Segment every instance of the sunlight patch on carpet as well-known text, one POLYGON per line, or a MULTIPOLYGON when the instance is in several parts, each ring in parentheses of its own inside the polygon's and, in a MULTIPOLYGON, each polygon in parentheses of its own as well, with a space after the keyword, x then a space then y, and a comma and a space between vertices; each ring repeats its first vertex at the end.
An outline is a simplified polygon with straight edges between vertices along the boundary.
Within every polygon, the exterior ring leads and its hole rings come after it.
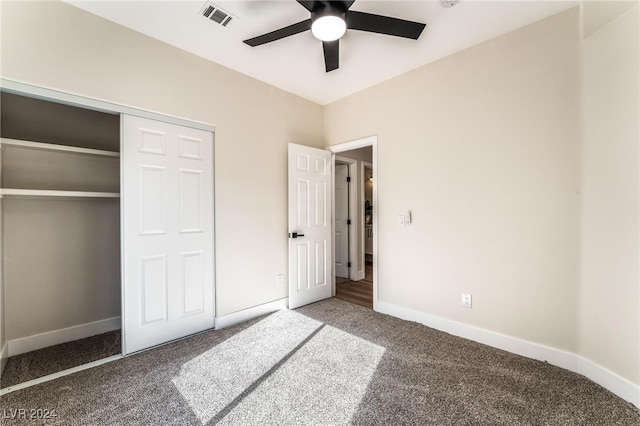
POLYGON ((302 419, 315 424, 347 424, 355 414, 384 353, 385 348, 295 312, 282 309, 186 363, 172 381, 199 420, 201 424, 299 424, 302 419))
POLYGON ((214 416, 242 394, 245 390, 286 356, 317 329, 322 326, 322 323, 292 311, 282 310, 269 316, 247 329, 237 334, 208 351, 184 364, 177 376, 172 379, 174 384, 202 424, 209 422, 214 416))
POLYGON ((385 351, 385 348, 330 326, 325 326, 279 368, 245 398, 218 423, 229 425, 245 424, 276 425, 303 424, 348 424, 356 412, 380 361, 385 351))

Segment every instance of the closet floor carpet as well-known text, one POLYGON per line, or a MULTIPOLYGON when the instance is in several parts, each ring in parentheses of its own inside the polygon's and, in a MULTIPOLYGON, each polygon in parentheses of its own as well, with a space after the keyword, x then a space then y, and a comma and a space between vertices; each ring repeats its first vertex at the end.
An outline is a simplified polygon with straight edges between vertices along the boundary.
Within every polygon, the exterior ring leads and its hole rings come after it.
POLYGON ((119 329, 110 332, 97 335, 87 338, 65 343, 10 357, 0 378, 0 387, 4 388, 68 369, 115 355, 121 354, 121 333, 119 329))

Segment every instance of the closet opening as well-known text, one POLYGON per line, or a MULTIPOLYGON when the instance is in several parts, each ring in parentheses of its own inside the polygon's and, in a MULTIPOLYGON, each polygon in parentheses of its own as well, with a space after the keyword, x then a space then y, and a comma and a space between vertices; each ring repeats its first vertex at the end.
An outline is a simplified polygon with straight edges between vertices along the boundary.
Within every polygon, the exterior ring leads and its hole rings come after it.
POLYGON ((120 115, 91 110, 1 91, 0 162, 0 342, 1 359, 0 388, 5 388, 122 353, 121 334, 120 115))

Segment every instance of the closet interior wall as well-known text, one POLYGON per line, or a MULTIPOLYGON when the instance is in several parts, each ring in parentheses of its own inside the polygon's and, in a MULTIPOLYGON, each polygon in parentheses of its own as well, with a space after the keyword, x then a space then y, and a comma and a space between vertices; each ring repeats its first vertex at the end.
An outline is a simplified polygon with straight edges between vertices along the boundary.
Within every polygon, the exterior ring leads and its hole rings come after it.
POLYGON ((52 342, 65 336, 88 334, 105 324, 120 324, 121 306, 120 229, 120 126, 119 115, 100 112, 13 94, 1 93, 1 138, 0 182, 2 230, 0 241, 2 252, 2 303, 0 314, 0 347, 4 348, 4 357, 40 348, 47 338, 52 342), (82 148, 76 152, 68 147, 82 148))

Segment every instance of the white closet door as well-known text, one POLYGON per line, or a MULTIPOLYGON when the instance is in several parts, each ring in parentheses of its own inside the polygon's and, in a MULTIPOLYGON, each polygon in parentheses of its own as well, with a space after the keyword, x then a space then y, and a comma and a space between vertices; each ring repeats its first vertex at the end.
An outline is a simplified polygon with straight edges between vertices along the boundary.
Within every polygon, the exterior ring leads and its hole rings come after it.
POLYGON ((214 327, 213 196, 213 135, 209 132, 132 116, 122 115, 122 185, 123 297, 124 353, 130 353, 214 327))

